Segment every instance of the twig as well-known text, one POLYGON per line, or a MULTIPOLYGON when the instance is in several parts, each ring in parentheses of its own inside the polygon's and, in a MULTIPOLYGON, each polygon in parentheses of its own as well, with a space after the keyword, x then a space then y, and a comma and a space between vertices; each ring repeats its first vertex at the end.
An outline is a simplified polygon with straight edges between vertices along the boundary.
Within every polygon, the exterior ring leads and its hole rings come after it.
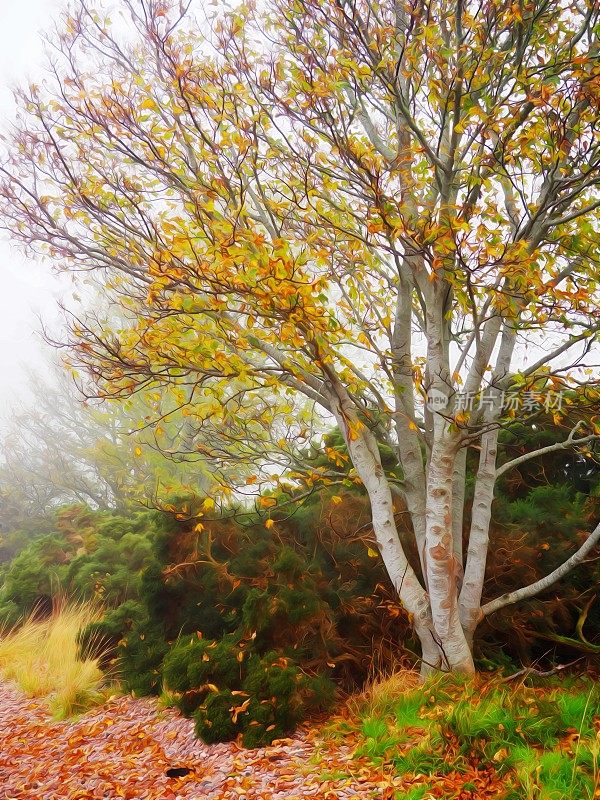
POLYGON ((561 671, 570 667, 582 660, 585 657, 580 657, 566 664, 560 664, 549 670, 544 671, 535 669, 531 667, 526 667, 513 674, 502 679, 500 682, 507 682, 522 676, 526 676, 533 675, 537 677, 548 677, 556 674, 561 671))

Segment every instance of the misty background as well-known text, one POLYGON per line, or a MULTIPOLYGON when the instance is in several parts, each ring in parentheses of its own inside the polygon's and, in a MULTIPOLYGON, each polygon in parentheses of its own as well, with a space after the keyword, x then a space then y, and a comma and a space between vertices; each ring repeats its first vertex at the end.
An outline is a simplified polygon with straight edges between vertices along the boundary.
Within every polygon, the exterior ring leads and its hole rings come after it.
MULTIPOLYGON (((2 272, 0 299, 0 420, 21 404, 28 392, 27 368, 31 368, 38 374, 44 375, 49 367, 49 349, 40 335, 40 317, 52 328, 56 329, 60 321, 58 301, 68 299, 73 290, 71 277, 57 275, 49 267, 23 255, 16 247, 12 246, 8 234, 0 231, 0 268, 2 272)), ((59 0, 0 0, 0 127, 4 132, 14 118, 13 86, 29 79, 39 81, 43 73, 44 49, 43 32, 51 30, 58 11, 65 4, 59 0)))

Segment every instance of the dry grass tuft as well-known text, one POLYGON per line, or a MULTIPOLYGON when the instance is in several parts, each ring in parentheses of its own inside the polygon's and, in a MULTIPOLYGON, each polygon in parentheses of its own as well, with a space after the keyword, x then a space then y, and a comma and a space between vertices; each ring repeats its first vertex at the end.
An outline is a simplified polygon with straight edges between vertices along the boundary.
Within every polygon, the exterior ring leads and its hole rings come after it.
POLYGON ((17 627, 0 633, 0 671, 6 679, 15 681, 28 696, 44 699, 55 719, 63 719, 82 712, 103 700, 105 696, 102 690, 106 683, 106 677, 98 666, 102 656, 95 647, 94 657, 78 658, 77 636, 81 629, 102 617, 102 611, 98 606, 90 603, 71 603, 64 601, 56 603, 50 617, 42 619, 33 614, 17 627))
POLYGON ((407 693, 411 693, 422 685, 422 679, 417 671, 404 668, 399 668, 373 675, 360 693, 352 696, 348 703, 350 711, 357 714, 360 709, 360 714, 386 714, 393 710, 401 696, 407 693))

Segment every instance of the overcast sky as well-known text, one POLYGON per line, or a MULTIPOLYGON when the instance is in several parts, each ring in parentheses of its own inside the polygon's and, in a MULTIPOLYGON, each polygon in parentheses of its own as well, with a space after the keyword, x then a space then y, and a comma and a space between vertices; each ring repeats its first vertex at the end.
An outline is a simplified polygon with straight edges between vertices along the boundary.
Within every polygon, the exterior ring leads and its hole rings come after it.
MULTIPOLYGON (((29 366, 43 372, 48 364, 47 346, 41 341, 39 317, 56 330, 59 323, 58 300, 62 298, 72 305, 72 277, 54 275, 48 266, 26 259, 10 242, 7 236, 0 233, 0 418, 6 415, 8 402, 21 403, 26 389, 25 369, 29 366)), ((44 43, 40 33, 51 30, 53 19, 66 4, 66 0, 0 0, 0 126, 7 125, 13 114, 12 86, 29 78, 39 81, 44 61, 44 43)), ((540 345, 532 347, 534 355, 540 345)))
MULTIPOLYGON (((9 402, 14 399, 18 402, 23 393, 25 385, 24 367, 29 364, 38 370, 44 370, 45 360, 43 354, 44 347, 37 332, 39 328, 38 316, 42 316, 47 322, 56 324, 58 299, 68 291, 68 281, 59 279, 51 273, 50 268, 25 259, 10 243, 6 234, 0 234, 0 413, 5 413, 9 402)), ((11 118, 13 105, 11 88, 14 84, 39 75, 42 67, 44 47, 39 32, 48 28, 58 8, 65 4, 61 0, 0 0, 0 124, 4 127, 11 118)))

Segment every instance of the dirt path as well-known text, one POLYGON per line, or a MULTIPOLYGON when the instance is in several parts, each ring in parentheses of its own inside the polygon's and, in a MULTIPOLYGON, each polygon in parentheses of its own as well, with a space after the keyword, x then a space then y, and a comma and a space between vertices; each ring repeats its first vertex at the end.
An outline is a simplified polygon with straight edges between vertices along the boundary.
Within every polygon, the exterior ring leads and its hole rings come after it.
POLYGON ((149 699, 116 698, 74 722, 53 722, 40 704, 27 698, 12 686, 3 683, 0 687, 0 800, 52 800, 63 797, 72 800, 134 798, 138 800, 185 800, 192 798, 211 800, 271 800, 300 800, 305 797, 332 800, 383 798, 387 793, 382 778, 353 758, 354 744, 336 745, 327 758, 328 746, 318 742, 310 731, 302 730, 292 738, 259 750, 241 750, 231 743, 207 746, 194 738, 192 723, 171 710, 157 712, 156 703, 149 699), (312 763, 319 747, 335 776, 329 781, 323 769, 312 763), (170 778, 164 773, 171 767, 190 767, 193 771, 183 778, 170 778))

